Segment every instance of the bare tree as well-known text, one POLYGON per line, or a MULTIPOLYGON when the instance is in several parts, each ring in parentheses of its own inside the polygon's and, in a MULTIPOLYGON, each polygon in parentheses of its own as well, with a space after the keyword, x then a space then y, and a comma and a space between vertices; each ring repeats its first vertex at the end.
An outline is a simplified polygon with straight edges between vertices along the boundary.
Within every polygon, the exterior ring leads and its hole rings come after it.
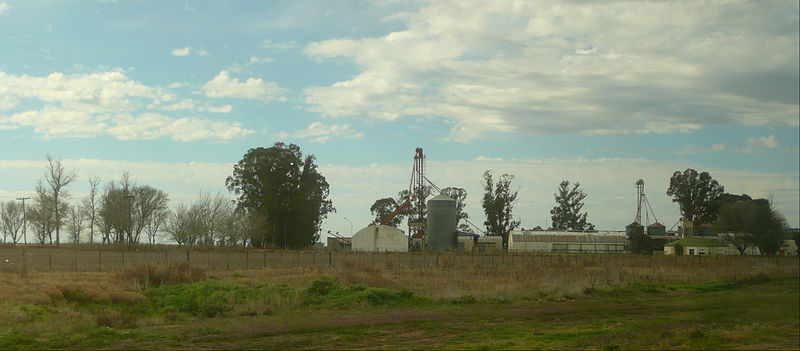
MULTIPOLYGON (((55 160, 49 155, 47 155, 48 164, 48 168, 45 179, 50 188, 50 193, 54 204, 59 204, 60 200, 69 198, 69 194, 64 188, 70 184, 76 177, 75 173, 70 171, 66 171, 63 166, 61 160, 55 160)), ((60 242, 60 228, 64 214, 57 205, 53 206, 54 214, 54 223, 56 235, 56 245, 58 246, 60 242)))
POLYGON ((192 246, 197 243, 202 233, 206 230, 202 218, 203 212, 200 207, 196 204, 190 207, 181 204, 172 212, 171 212, 165 225, 165 231, 169 234, 171 239, 175 241, 179 246, 192 246))
POLYGON ((27 212, 28 221, 34 229, 35 238, 39 243, 44 244, 48 242, 52 245, 53 241, 52 234, 56 227, 58 222, 56 218, 56 207, 58 207, 59 213, 66 213, 68 205, 63 201, 59 201, 57 206, 51 194, 44 187, 40 179, 36 188, 36 193, 33 206, 27 212))
POLYGON ((90 193, 82 202, 83 215, 88 219, 89 243, 93 243, 94 235, 94 231, 97 223, 97 215, 99 203, 99 199, 97 195, 97 188, 100 182, 99 178, 95 177, 89 177, 90 193))
POLYGON ((69 220, 67 229, 70 235, 70 241, 75 244, 80 243, 81 234, 84 226, 84 219, 83 210, 79 204, 70 208, 69 213, 69 220))
POLYGON ((150 186, 141 186, 131 183, 129 175, 126 171, 118 183, 113 181, 106 186, 106 190, 101 199, 98 214, 102 219, 107 231, 112 235, 112 242, 130 244, 139 242, 141 234, 147 228, 153 229, 153 236, 157 232, 160 225, 163 221, 163 213, 161 222, 156 222, 157 226, 153 227, 152 218, 167 210, 168 198, 167 194, 150 186))
POLYGON ((6 243, 9 238, 12 243, 16 244, 21 237, 21 230, 24 222, 22 207, 12 200, 4 204, 0 203, 0 230, 3 234, 3 243, 6 243))
MULTIPOLYGON (((168 195, 162 191, 146 185, 144 186, 133 186, 133 196, 134 215, 131 223, 133 227, 132 236, 129 240, 129 243, 139 242, 140 235, 148 226, 152 226, 153 222, 153 217, 157 217, 168 209, 168 195)), ((158 225, 155 225, 155 233, 158 229, 158 225)), ((157 221, 155 224, 161 225, 157 221)))
POLYGON ((152 245, 156 243, 157 238, 158 234, 166 222, 168 218, 170 213, 168 209, 155 211, 147 222, 145 229, 148 238, 148 242, 152 245))

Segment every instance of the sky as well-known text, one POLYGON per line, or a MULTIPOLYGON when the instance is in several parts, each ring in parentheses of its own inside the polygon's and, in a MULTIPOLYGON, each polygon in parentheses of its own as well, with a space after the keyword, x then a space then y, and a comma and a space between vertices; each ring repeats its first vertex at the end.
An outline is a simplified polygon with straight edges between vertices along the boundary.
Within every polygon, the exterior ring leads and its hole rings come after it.
POLYGON ((226 194, 225 179, 248 149, 282 142, 298 144, 305 154, 312 154, 329 184, 335 212, 329 215, 321 229, 347 235, 369 225, 371 203, 408 187, 416 146, 425 149, 428 179, 440 187, 454 186, 468 190, 466 211, 475 225, 483 222, 481 178, 486 170, 514 175, 513 187, 520 192, 513 213, 524 228, 547 225, 559 181, 579 182, 586 194, 587 219, 602 230, 622 230, 636 216, 636 180, 642 179, 657 220, 671 229, 680 216, 678 206, 665 194, 672 173, 690 168, 709 172, 728 192, 772 199, 792 227, 800 226, 800 33, 798 1, 577 2, 517 1, 32 1, 0 0, 0 202, 30 195, 46 168, 46 154, 60 160, 79 177, 67 188, 74 203, 86 196, 89 176, 99 177, 105 184, 129 172, 132 180, 168 192, 172 205, 194 202, 201 193, 226 194))

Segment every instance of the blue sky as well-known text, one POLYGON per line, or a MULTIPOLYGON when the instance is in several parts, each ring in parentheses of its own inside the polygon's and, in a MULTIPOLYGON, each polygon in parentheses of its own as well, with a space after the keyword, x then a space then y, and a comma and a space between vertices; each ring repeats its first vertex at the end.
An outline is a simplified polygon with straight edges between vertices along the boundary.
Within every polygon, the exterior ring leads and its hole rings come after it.
POLYGON ((328 179, 337 213, 330 216, 322 229, 348 233, 350 220, 359 228, 370 221, 369 207, 376 198, 393 195, 407 185, 415 146, 426 149, 430 179, 441 186, 460 186, 468 190, 468 210, 475 223, 482 222, 480 178, 484 170, 513 173, 521 196, 515 212, 524 227, 545 226, 559 179, 578 181, 586 188, 589 219, 603 229, 620 229, 635 216, 635 181, 642 177, 658 218, 669 227, 678 219, 678 208, 664 195, 671 173, 688 167, 708 171, 731 192, 772 198, 793 226, 798 226, 800 87, 797 2, 605 2, 589 4, 567 2, 405 1, 233 1, 71 1, 49 2, 0 0, 0 202, 31 192, 43 172, 46 153, 63 159, 80 177, 70 188, 74 202, 86 194, 88 175, 111 181, 128 171, 136 182, 153 185, 169 193, 173 204, 192 201, 201 192, 224 192, 224 178, 248 148, 290 141, 315 156, 328 179))

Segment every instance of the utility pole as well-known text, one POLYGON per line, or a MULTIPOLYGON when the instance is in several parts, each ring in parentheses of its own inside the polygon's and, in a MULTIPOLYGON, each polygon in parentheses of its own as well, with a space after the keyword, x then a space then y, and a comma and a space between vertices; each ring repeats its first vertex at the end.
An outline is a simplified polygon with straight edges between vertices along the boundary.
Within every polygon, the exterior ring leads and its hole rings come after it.
POLYGON ((344 217, 344 221, 345 219, 350 225, 350 235, 352 238, 353 234, 353 224, 348 218, 344 217))
POLYGON ((22 197, 20 198, 15 198, 18 200, 22 201, 23 213, 23 237, 24 241, 23 252, 23 275, 27 274, 26 273, 26 267, 27 247, 26 227, 27 227, 26 219, 25 200, 31 199, 28 197, 22 197))
POLYGON ((28 197, 22 197, 20 198, 16 198, 16 200, 22 201, 23 215, 23 231, 24 243, 26 247, 27 245, 26 232, 26 219, 25 200, 31 199, 28 197))

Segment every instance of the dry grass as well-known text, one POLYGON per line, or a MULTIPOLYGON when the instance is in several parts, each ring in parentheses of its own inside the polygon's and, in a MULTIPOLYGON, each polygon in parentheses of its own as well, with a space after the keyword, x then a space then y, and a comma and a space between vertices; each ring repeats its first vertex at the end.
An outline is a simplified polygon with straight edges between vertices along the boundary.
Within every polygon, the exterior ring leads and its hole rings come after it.
POLYGON ((140 264, 132 268, 120 271, 113 274, 113 278, 129 286, 133 290, 145 290, 151 286, 155 286, 163 284, 170 284, 189 283, 206 279, 206 272, 203 268, 197 267, 193 267, 187 263, 180 263, 167 266, 157 266, 150 264, 140 264))

